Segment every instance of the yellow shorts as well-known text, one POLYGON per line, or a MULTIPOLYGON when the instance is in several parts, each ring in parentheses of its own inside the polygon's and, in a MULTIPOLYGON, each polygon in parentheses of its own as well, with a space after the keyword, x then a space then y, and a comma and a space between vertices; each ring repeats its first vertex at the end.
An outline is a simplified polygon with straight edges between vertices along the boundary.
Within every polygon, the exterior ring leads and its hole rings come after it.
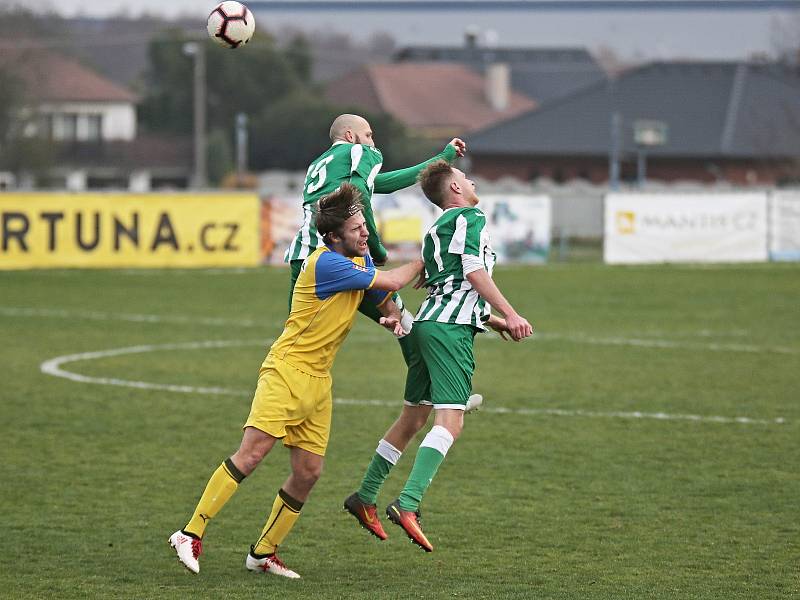
POLYGON ((244 427, 254 427, 276 438, 282 439, 285 446, 295 446, 323 457, 328 443, 332 413, 332 385, 330 375, 319 377, 310 375, 275 357, 269 355, 262 365, 250 413, 244 427))

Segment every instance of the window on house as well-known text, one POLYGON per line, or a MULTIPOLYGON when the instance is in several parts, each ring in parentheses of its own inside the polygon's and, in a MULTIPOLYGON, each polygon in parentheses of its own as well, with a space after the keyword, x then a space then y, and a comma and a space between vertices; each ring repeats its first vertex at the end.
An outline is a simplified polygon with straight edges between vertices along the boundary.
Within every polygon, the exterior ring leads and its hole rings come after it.
POLYGON ((98 114, 87 115, 87 139, 90 141, 99 141, 102 136, 102 115, 98 114))
POLYGON ((26 128, 25 135, 27 137, 37 137, 45 139, 52 139, 53 135, 53 128, 54 116, 51 114, 41 114, 37 119, 35 127, 31 128, 26 128))
POLYGON ((76 114, 66 113, 68 114, 62 114, 54 115, 53 130, 53 138, 57 140, 75 140, 77 135, 77 125, 78 115, 76 114))

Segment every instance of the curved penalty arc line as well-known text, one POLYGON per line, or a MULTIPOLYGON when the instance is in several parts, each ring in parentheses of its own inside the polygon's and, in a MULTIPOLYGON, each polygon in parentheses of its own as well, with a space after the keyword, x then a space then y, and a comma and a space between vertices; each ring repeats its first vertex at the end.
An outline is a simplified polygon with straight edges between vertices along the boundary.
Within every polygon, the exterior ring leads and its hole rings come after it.
MULTIPOLYGON (((209 387, 148 382, 115 378, 87 376, 64 369, 64 365, 81 361, 161 351, 224 348, 271 344, 272 340, 206 340, 191 342, 141 345, 59 356, 43 362, 39 367, 42 373, 80 383, 117 386, 159 391, 211 395, 225 395, 244 396, 251 392, 219 387, 209 387)), ((745 417, 731 417, 708 415, 653 413, 634 411, 613 411, 605 412, 576 409, 572 410, 550 408, 534 409, 495 407, 483 407, 480 411, 495 414, 511 414, 533 416, 551 416, 597 418, 647 419, 666 421, 685 421, 728 424, 758 424, 762 425, 783 424, 787 422, 784 418, 765 419, 745 417)), ((399 401, 336 398, 334 402, 339 405, 399 407, 399 401)))

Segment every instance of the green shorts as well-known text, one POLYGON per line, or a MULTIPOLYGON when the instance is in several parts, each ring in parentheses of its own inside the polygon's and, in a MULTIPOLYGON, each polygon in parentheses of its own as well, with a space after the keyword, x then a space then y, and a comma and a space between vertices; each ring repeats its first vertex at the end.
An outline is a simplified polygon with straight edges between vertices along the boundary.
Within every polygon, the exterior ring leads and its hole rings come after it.
MULTIPOLYGON (((413 328, 412 333, 398 340, 402 351, 403 357, 407 365, 411 365, 411 361, 419 360, 414 349, 414 345, 409 338, 413 336, 413 328)), ((377 323, 382 315, 376 305, 370 300, 364 299, 357 310, 377 323)), ((291 308, 292 298, 294 287, 301 271, 303 260, 292 260, 290 263, 291 277, 288 301, 289 311, 291 308)), ((392 297, 402 312, 404 306, 399 294, 394 293, 392 297)))
POLYGON ((405 402, 410 405, 433 404, 435 408, 449 408, 464 409, 471 392, 471 382, 474 371, 473 342, 477 330, 469 325, 442 323, 431 321, 414 322, 410 337, 413 350, 408 365, 408 371, 404 396, 405 402))

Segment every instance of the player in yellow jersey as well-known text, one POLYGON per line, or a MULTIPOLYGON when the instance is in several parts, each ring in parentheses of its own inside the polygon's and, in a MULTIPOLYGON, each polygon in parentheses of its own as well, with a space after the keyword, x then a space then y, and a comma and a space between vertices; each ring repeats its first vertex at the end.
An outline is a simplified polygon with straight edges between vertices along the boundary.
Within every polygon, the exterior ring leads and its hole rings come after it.
POLYGON ((402 334, 400 312, 390 296, 421 274, 422 261, 418 260, 386 272, 376 270, 367 250, 368 234, 358 189, 345 182, 338 189, 319 201, 315 224, 325 243, 307 257, 294 289, 291 310, 283 332, 272 346, 260 369, 258 383, 239 449, 219 466, 210 479, 189 522, 168 539, 180 562, 195 574, 199 572, 199 558, 206 526, 231 497, 245 477, 251 474, 279 439, 290 449, 291 473, 278 492, 260 537, 247 554, 245 565, 248 570, 294 578, 300 577, 276 556, 276 550, 291 529, 321 472, 330 429, 332 406, 330 371, 337 351, 350 329, 360 303, 366 295, 376 302, 384 315, 379 322, 397 335, 402 334))

